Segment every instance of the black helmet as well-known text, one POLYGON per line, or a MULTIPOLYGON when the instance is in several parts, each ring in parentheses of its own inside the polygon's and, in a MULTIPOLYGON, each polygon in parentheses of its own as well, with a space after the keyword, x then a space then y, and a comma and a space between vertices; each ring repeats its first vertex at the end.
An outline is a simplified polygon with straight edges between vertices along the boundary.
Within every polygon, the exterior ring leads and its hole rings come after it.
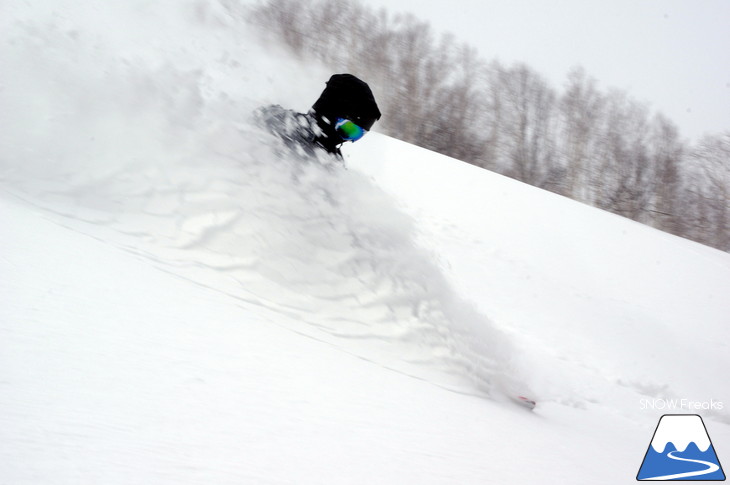
POLYGON ((312 107, 311 111, 316 117, 321 128, 329 135, 338 119, 348 119, 366 130, 370 130, 376 121, 380 119, 381 115, 373 95, 367 83, 350 74, 335 74, 329 79, 324 90, 312 107))

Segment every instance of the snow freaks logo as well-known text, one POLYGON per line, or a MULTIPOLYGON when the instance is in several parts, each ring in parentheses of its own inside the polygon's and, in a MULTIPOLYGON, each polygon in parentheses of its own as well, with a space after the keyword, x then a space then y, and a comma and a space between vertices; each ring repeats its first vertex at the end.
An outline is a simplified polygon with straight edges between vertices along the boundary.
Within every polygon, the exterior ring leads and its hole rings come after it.
POLYGON ((641 481, 646 480, 662 481, 671 480, 695 480, 722 481, 726 478, 701 417, 693 414, 677 415, 668 414, 661 417, 636 478, 641 481))
POLYGON ((710 401, 692 401, 688 399, 647 399, 645 398, 640 400, 640 406, 641 410, 677 411, 692 412, 714 410, 720 411, 724 409, 724 402, 712 400, 710 401))

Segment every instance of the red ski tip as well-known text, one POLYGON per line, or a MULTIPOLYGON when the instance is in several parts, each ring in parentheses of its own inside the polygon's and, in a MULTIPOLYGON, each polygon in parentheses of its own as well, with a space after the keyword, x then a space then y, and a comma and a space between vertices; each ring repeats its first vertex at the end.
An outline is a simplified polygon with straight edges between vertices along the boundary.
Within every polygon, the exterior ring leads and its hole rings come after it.
POLYGON ((536 405, 536 402, 524 396, 517 396, 517 400, 522 404, 530 408, 530 409, 534 409, 536 405))

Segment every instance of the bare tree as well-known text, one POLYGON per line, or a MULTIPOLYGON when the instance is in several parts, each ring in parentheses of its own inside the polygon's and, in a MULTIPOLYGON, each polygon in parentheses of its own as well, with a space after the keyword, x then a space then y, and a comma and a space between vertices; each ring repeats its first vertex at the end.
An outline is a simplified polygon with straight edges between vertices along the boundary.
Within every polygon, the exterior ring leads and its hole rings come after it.
POLYGON ((681 164, 686 151, 684 143, 680 139, 679 133, 675 124, 662 115, 657 115, 654 120, 652 136, 653 152, 652 162, 655 166, 653 185, 653 206, 650 210, 652 214, 652 218, 649 222, 654 226, 675 234, 683 234, 686 229, 686 224, 681 215, 682 169, 681 164))
POLYGON ((588 188, 588 176, 590 172, 590 158, 597 140, 596 120, 603 120, 604 97, 598 92, 596 80, 588 77, 583 68, 576 68, 569 74, 567 86, 560 103, 562 116, 561 123, 562 131, 560 140, 562 147, 562 157, 567 166, 567 192, 572 197, 585 202, 592 202, 588 188))
POLYGON ((518 64, 508 69, 498 69, 497 81, 501 100, 498 107, 502 111, 498 128, 503 134, 501 141, 507 144, 502 151, 507 157, 506 161, 509 165, 507 173, 517 179, 539 187, 545 187, 557 161, 558 156, 555 144, 557 124, 557 97, 554 91, 541 76, 524 64, 518 64))
POLYGON ((699 169, 696 180, 699 182, 694 186, 697 206, 697 223, 702 232, 704 242, 730 252, 730 131, 717 135, 704 137, 691 153, 690 157, 699 169))
POLYGON ((594 159, 594 165, 590 174, 590 185, 597 194, 595 202, 598 206, 638 221, 644 214, 651 198, 651 180, 654 167, 650 160, 649 145, 650 126, 646 107, 631 100, 622 92, 614 91, 604 98, 605 131, 599 133, 597 140, 599 147, 596 153, 602 155, 600 159, 594 159))
POLYGON ((445 83, 435 92, 428 115, 428 119, 421 123, 423 129, 418 136, 426 147, 461 160, 476 160, 481 153, 482 125, 483 114, 486 110, 486 104, 480 95, 479 88, 484 76, 486 65, 480 61, 475 50, 464 46, 454 47, 450 46, 450 38, 444 46, 449 51, 448 64, 444 64, 448 77, 445 83))

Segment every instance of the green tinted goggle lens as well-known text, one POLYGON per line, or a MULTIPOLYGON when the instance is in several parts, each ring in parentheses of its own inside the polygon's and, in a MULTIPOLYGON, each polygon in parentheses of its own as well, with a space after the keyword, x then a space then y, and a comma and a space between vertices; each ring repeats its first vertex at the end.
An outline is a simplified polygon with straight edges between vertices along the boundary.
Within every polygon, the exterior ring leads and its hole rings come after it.
POLYGON ((342 139, 346 141, 356 141, 363 137, 367 131, 358 125, 348 119, 340 118, 335 125, 335 129, 342 139))

